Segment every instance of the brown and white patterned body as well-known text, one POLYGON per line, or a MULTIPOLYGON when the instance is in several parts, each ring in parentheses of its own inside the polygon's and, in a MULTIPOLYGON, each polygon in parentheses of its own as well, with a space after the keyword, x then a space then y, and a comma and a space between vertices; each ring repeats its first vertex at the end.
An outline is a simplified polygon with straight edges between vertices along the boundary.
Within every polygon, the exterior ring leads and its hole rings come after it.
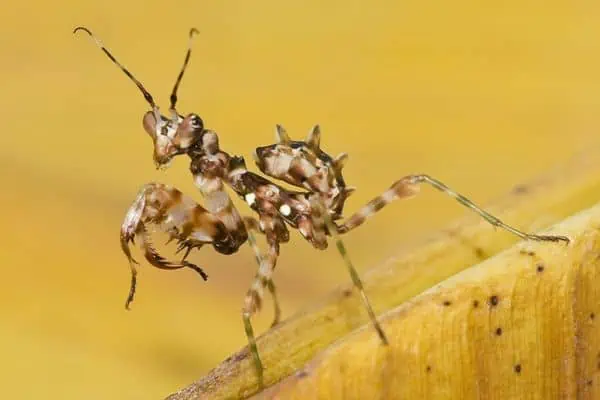
POLYGON ((276 125, 276 132, 277 143, 256 148, 254 155, 256 164, 261 171, 268 176, 279 179, 297 187, 320 194, 320 199, 331 214, 333 220, 341 218, 345 201, 354 191, 354 187, 347 187, 342 174, 342 170, 348 158, 346 153, 342 153, 334 158, 320 149, 320 127, 316 124, 310 131, 305 141, 297 141, 291 140, 286 131, 281 125, 276 125))

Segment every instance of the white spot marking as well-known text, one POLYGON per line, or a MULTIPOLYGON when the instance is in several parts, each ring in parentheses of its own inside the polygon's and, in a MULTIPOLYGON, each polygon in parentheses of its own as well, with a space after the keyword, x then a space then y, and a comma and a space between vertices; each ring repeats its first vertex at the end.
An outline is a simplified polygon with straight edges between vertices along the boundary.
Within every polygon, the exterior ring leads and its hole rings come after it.
POLYGON ((253 193, 249 193, 245 195, 245 201, 251 206, 255 203, 256 199, 256 195, 253 193))
POLYGON ((284 204, 280 206, 279 210, 281 214, 285 216, 289 216, 291 213, 291 209, 289 205, 285 204, 284 204))

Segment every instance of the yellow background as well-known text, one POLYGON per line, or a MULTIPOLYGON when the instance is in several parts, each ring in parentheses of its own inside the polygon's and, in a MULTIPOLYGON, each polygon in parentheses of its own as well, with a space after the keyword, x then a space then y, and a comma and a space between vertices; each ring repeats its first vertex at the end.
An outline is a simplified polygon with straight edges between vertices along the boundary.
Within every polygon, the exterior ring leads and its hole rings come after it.
MULTIPOLYGON (((171 2, 106 0, 95 2, 11 2, 3 7, 0 34, 0 103, 3 119, 0 165, 2 225, 0 232, 0 354, 1 398, 160 398, 194 380, 246 343, 239 310, 256 267, 247 245, 235 256, 219 256, 207 247, 190 258, 208 271, 210 279, 204 284, 192 271, 166 272, 142 265, 132 312, 123 309, 129 283, 128 265, 118 245, 118 232, 125 211, 143 183, 154 180, 173 184, 200 200, 183 157, 167 173, 154 170, 151 143, 140 124, 146 104, 139 92, 85 35, 75 37, 70 33, 77 24, 90 27, 167 109, 170 90, 183 58, 190 26, 200 29, 189 69, 180 91, 179 111, 200 113, 207 126, 219 132, 223 149, 248 159, 254 147, 272 142, 274 125, 281 122, 293 137, 302 138, 313 123, 321 123, 324 148, 331 153, 350 152, 346 180, 360 189, 348 203, 348 214, 405 174, 426 171, 483 204, 516 185, 598 143, 600 96, 600 3, 589 1, 507 1, 500 3, 468 1, 194 1, 171 2)), ((420 198, 391 206, 345 239, 352 256, 361 270, 377 264, 466 211, 429 189, 420 198)), ((294 235, 291 243, 284 246, 275 276, 286 316, 349 278, 334 248, 320 253, 294 235)), ((260 333, 272 319, 269 299, 255 325, 260 333)))

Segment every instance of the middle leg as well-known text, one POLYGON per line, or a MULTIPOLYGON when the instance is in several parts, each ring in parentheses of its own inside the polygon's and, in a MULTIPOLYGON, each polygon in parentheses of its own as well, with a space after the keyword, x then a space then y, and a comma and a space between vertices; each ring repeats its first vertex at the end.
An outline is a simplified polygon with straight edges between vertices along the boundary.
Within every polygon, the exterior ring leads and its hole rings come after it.
POLYGON ((259 263, 259 268, 253 282, 244 299, 244 305, 242 309, 242 315, 250 352, 254 362, 260 387, 264 387, 264 368, 258 352, 254 331, 251 321, 251 317, 261 309, 265 288, 269 288, 273 272, 275 268, 279 252, 279 241, 275 231, 271 229, 274 224, 271 216, 261 216, 261 220, 267 238, 268 246, 268 251, 265 257, 260 256, 259 252, 256 258, 259 263))
MULTIPOLYGON (((248 234, 248 242, 254 253, 258 265, 261 266, 263 258, 259 249, 254 232, 264 234, 260 227, 259 221, 254 218, 248 216, 243 218, 248 234)), ((268 278, 267 287, 272 297, 274 309, 274 316, 271 328, 275 326, 280 322, 282 313, 277 293, 276 286, 272 277, 268 278)))

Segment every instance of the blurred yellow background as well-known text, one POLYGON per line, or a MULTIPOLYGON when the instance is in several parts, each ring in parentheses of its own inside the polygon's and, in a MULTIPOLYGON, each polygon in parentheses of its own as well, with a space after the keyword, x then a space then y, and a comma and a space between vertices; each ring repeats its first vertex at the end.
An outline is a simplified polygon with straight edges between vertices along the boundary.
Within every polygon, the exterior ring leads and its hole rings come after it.
MULTIPOLYGON (((520 183, 598 143, 600 99, 600 3, 589 1, 508 1, 496 3, 459 0, 451 2, 407 1, 194 1, 164 2, 150 1, 23 1, 4 6, 0 33, 0 104, 4 117, 0 163, 2 226, 0 233, 0 260, 2 265, 0 339, 2 398, 123 399, 160 398, 194 380, 246 343, 239 308, 257 267, 247 246, 233 256, 216 255, 208 247, 190 257, 211 275, 205 284, 191 271, 167 272, 142 265, 131 313, 123 309, 129 283, 129 270, 117 240, 124 213, 141 185, 151 180, 170 183, 201 200, 192 183, 187 160, 182 157, 165 173, 153 169, 151 141, 141 128, 141 117, 147 106, 139 92, 85 35, 75 37, 70 33, 77 24, 91 28, 167 109, 168 95, 184 56, 190 26, 201 30, 180 92, 179 111, 200 113, 207 126, 219 132, 223 149, 250 158, 253 147, 273 142, 274 125, 281 122, 293 137, 303 138, 312 124, 321 123, 324 148, 331 153, 350 152, 346 180, 360 189, 348 203, 348 214, 405 174, 427 171, 483 205, 520 183)), ((419 199, 393 205, 345 239, 360 271, 379 263, 467 211, 428 189, 419 199)), ((349 278, 334 248, 320 253, 296 236, 283 248, 275 276, 286 316, 349 278)), ((255 325, 261 333, 273 317, 269 298, 255 325)))

